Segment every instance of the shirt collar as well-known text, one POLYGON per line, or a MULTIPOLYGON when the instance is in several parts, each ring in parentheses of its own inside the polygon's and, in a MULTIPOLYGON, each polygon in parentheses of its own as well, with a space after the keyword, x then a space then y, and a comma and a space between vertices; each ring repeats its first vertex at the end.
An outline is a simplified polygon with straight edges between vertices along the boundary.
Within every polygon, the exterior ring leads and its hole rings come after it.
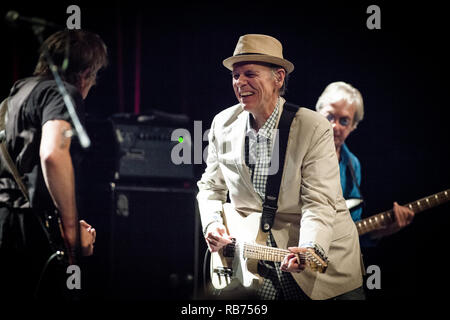
POLYGON ((277 123, 279 113, 280 97, 278 97, 276 105, 274 110, 261 128, 257 132, 252 128, 251 123, 251 119, 253 116, 249 112, 247 123, 247 135, 251 137, 255 136, 256 137, 257 135, 262 136, 267 139, 271 140, 273 135, 273 130, 275 127, 277 123))

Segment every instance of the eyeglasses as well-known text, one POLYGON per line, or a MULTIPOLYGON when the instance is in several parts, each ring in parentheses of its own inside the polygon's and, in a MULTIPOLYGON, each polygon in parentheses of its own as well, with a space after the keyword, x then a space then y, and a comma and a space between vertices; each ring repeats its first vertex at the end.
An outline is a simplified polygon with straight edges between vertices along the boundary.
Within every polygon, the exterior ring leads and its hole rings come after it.
MULTIPOLYGON (((351 119, 347 117, 339 117, 338 120, 340 125, 346 127, 350 125, 351 121, 351 119)), ((329 113, 326 117, 328 120, 329 121, 332 123, 336 122, 336 119, 334 115, 330 114, 329 113)))

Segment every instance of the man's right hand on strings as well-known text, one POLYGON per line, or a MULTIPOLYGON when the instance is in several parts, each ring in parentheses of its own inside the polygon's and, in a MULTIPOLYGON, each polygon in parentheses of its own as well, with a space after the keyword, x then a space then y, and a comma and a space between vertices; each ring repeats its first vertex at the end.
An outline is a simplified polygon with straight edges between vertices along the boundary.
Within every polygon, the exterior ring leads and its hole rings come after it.
POLYGON ((232 242, 232 237, 228 234, 224 225, 220 223, 217 222, 210 225, 206 231, 205 238, 206 241, 210 252, 215 252, 219 251, 222 247, 232 242))

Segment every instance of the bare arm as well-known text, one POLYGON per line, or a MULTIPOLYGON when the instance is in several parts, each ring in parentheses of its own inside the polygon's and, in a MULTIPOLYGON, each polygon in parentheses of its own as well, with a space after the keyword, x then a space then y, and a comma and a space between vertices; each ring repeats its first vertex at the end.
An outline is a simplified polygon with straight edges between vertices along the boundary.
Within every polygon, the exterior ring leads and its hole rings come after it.
POLYGON ((76 247, 78 221, 75 197, 74 172, 70 152, 70 138, 64 134, 71 129, 71 125, 67 121, 61 120, 50 120, 45 123, 42 128, 42 135, 40 147, 40 153, 41 165, 46 185, 56 207, 60 211, 64 233, 64 239, 70 252, 70 258, 73 258, 73 254, 76 247))

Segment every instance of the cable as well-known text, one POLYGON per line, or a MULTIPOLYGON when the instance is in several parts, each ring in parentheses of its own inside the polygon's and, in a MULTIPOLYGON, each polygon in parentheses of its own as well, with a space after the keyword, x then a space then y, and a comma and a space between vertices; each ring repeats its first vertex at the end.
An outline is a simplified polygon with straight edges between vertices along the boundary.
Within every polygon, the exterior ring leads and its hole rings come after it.
POLYGON ((207 248, 205 252, 203 266, 203 284, 205 297, 207 294, 207 287, 206 282, 207 284, 206 274, 206 270, 207 260, 210 252, 208 248, 207 248))
POLYGON ((42 280, 50 262, 54 259, 62 256, 64 254, 60 251, 56 251, 56 252, 52 254, 46 262, 44 266, 40 275, 38 283, 34 294, 34 298, 37 299, 41 284, 42 280))

